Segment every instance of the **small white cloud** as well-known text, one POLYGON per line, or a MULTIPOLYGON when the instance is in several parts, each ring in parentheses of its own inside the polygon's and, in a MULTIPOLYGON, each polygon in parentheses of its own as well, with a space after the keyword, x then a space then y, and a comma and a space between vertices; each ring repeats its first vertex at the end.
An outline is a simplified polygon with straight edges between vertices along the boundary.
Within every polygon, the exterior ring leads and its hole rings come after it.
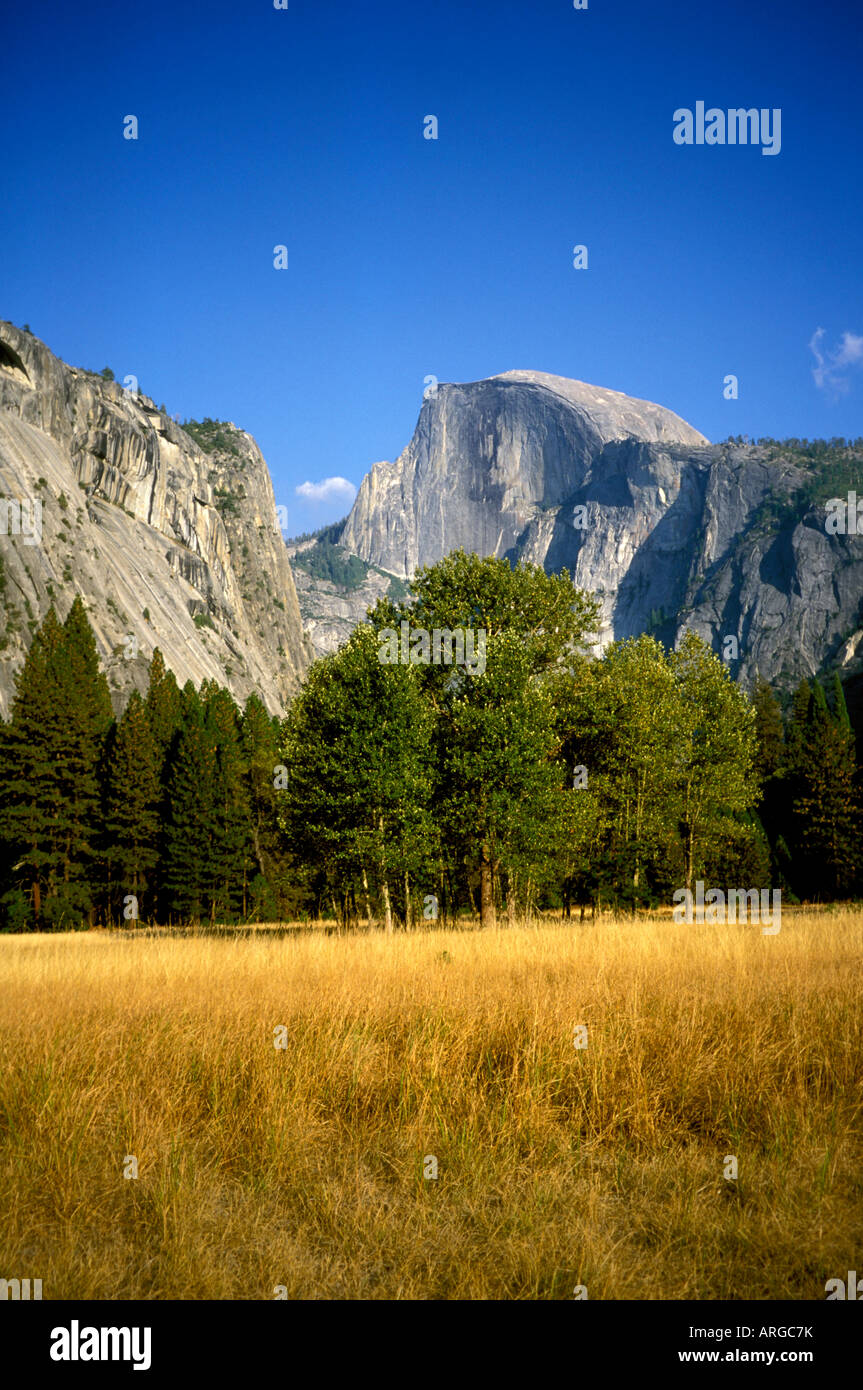
POLYGON ((330 477, 318 483, 306 482, 296 487, 295 491, 297 495, 313 502, 324 503, 337 502, 353 502, 356 495, 356 488, 350 481, 342 477, 330 477))
POLYGON ((843 365, 847 363, 863 361, 863 337, 847 331, 843 333, 840 348, 837 357, 837 365, 843 365))
POLYGON ((825 330, 819 327, 811 338, 809 345, 817 364, 812 370, 816 386, 832 395, 836 399, 849 390, 850 383, 847 375, 843 374, 842 369, 851 366, 863 365, 863 337, 847 330, 843 332, 836 348, 823 352, 822 347, 825 330))

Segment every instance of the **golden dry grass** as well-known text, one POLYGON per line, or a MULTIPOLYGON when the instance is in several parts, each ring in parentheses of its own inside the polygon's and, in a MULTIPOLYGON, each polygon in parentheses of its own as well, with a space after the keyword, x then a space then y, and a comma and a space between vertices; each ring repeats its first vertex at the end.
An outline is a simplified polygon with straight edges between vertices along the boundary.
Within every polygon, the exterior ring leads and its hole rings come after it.
POLYGON ((0 1275, 43 1279, 44 1298, 271 1298, 278 1284, 293 1298, 569 1298, 579 1283, 595 1298, 824 1298, 824 1281, 859 1267, 863 1251, 863 915, 839 912, 785 918, 779 936, 764 937, 757 926, 678 926, 658 920, 529 926, 493 933, 428 931, 387 939, 381 935, 146 939, 100 934, 0 938, 0 1206, 3 1212, 0 1275), (727 1154, 739 1157, 738 1182, 722 1178, 727 1154), (424 1155, 438 1159, 438 1180, 423 1179, 424 1155), (587 1050, 573 1047, 575 1024, 588 1025, 587 1050), (139 1161, 138 1180, 122 1178, 126 1154, 139 1161), (288 1049, 275 1050, 273 1029, 287 1024, 288 1049))

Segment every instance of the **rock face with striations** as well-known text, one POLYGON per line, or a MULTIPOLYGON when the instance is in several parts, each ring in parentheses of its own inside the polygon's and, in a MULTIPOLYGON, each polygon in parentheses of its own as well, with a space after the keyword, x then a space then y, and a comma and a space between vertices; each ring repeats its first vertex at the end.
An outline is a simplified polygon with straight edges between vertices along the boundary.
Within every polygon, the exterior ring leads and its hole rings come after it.
POLYGON ((14 682, 33 633, 52 600, 63 618, 77 592, 85 601, 117 710, 133 688, 144 689, 153 648, 158 646, 180 683, 215 678, 241 700, 256 690, 276 714, 300 685, 310 660, 268 470, 252 437, 230 425, 220 428, 216 448, 204 438, 204 449, 146 397, 129 393, 118 384, 61 362, 34 336, 0 320, 0 555, 2 562, 3 613, 0 634, 0 711, 8 717, 14 682))
POLYGON ((514 371, 467 385, 441 385, 424 401, 412 442, 394 463, 377 463, 363 481, 342 535, 342 545, 365 561, 404 578, 456 548, 539 563, 551 572, 567 567, 576 585, 599 595, 602 606, 601 644, 650 630, 671 645, 690 627, 730 660, 730 669, 748 685, 758 672, 785 686, 831 666, 857 671, 863 654, 863 536, 826 534, 824 505, 805 505, 812 472, 795 456, 784 456, 781 448, 710 443, 671 410, 604 389, 536 372, 514 371))

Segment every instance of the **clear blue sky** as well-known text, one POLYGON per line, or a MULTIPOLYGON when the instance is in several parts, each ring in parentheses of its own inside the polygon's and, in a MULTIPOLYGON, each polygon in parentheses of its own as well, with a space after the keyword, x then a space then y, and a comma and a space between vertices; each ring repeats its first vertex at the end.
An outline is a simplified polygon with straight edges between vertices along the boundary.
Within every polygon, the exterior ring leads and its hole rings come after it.
POLYGON ((6 9, 0 58, 4 113, 0 250, 0 316, 28 324, 54 351, 74 364, 136 374, 144 390, 175 414, 229 418, 257 436, 295 532, 345 514, 345 502, 315 507, 295 497, 296 486, 340 474, 356 484, 374 460, 395 457, 412 436, 426 375, 466 382, 513 368, 540 369, 608 386, 670 406, 715 440, 729 435, 863 435, 863 106, 863 12, 858 0, 727 0, 722 5, 666 0, 591 0, 585 12, 565 0, 437 0, 433 3, 291 0, 285 12, 264 0, 74 5, 51 1, 6 9), (672 112, 700 100, 714 107, 782 108, 782 150, 674 144, 672 112), (824 373, 816 383, 811 339, 818 328, 824 373), (589 269, 572 268, 574 244, 588 246, 589 269), (739 400, 723 400, 723 378, 738 375, 739 400), (123 117, 138 116, 139 140, 123 140, 123 117), (276 244, 288 245, 288 271, 272 268, 276 244), (439 119, 438 141, 422 138, 427 114, 439 119))

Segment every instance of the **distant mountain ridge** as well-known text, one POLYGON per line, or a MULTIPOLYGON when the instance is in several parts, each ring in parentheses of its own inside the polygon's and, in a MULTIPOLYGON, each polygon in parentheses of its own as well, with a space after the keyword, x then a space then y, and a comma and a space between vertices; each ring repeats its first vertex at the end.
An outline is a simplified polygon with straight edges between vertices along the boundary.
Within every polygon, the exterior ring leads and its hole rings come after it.
MULTIPOLYGON (((567 567, 577 585, 599 595, 602 605, 601 643, 651 630, 671 645, 689 627, 728 657, 732 672, 749 685, 757 672, 785 687, 832 664, 847 673, 860 671, 863 647, 863 536, 827 534, 819 483, 827 473, 805 450, 771 445, 713 444, 671 410, 612 391, 540 372, 512 371, 470 384, 441 384, 424 399, 413 438, 396 461, 376 463, 363 480, 341 536, 344 549, 385 573, 404 578, 456 548, 529 560, 553 572, 567 567)), ((359 597, 335 594, 304 578, 302 604, 306 625, 324 626, 335 599, 361 620, 359 597)), ((836 477, 863 482, 863 440, 851 450, 837 449, 836 477)))

